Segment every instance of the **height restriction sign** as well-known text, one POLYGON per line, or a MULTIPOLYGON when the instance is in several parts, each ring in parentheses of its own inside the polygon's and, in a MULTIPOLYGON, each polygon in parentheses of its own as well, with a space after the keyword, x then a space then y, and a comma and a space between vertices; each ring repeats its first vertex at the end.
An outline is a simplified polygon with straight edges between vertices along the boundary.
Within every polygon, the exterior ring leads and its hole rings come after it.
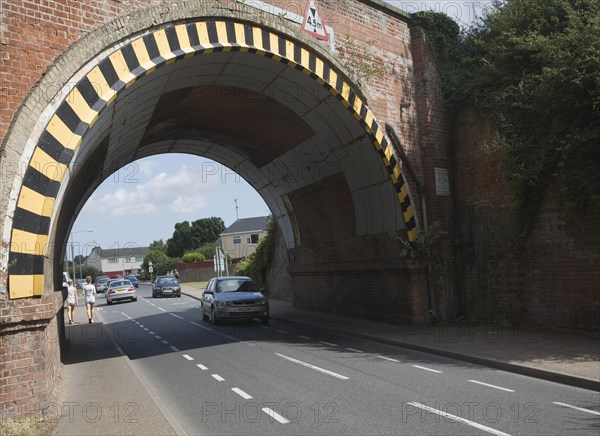
POLYGON ((303 22, 302 29, 306 32, 311 34, 318 39, 328 41, 329 37, 326 28, 325 23, 320 14, 319 9, 316 3, 316 0, 308 0, 303 22))

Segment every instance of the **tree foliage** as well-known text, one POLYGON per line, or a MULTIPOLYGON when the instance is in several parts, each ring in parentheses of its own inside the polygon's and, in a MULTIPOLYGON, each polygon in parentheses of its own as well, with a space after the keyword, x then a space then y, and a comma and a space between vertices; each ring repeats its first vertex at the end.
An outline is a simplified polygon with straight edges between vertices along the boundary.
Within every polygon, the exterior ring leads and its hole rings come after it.
POLYGON ((498 126, 497 149, 505 152, 508 181, 513 185, 514 203, 518 227, 524 234, 531 230, 547 189, 557 189, 562 205, 572 212, 582 212, 591 201, 597 201, 600 190, 600 67, 600 2, 596 0, 507 0, 495 3, 495 9, 469 30, 461 34, 441 35, 447 28, 436 30, 434 26, 443 19, 418 17, 419 24, 425 27, 437 58, 446 98, 450 105, 471 104, 494 116, 498 126))
POLYGON ((195 250, 207 243, 212 243, 217 240, 225 228, 222 218, 212 217, 208 218, 199 219, 193 222, 185 221, 175 224, 175 229, 172 237, 167 242, 167 254, 172 257, 181 257, 186 252, 195 250))
POLYGON ((148 272, 148 264, 151 260, 154 271, 153 273, 156 277, 156 275, 162 275, 166 274, 169 270, 173 269, 180 259, 176 258, 171 258, 164 252, 158 249, 150 249, 144 257, 144 260, 141 266, 143 271, 148 272))
POLYGON ((183 255, 182 261, 185 262, 204 262, 206 259, 203 253, 196 251, 192 251, 194 252, 188 252, 183 255))
POLYGON ((265 284, 267 271, 271 264, 274 255, 278 229, 276 220, 271 215, 267 221, 266 234, 259 242, 256 251, 237 264, 234 271, 234 274, 248 276, 252 278, 261 285, 265 284))

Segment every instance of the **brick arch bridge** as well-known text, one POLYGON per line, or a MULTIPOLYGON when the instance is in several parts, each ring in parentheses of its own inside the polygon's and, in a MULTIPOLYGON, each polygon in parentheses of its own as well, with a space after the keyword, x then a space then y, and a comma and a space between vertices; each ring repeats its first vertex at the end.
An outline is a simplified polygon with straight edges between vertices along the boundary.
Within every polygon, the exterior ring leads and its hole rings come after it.
MULTIPOLYGON (((206 156, 235 170, 262 195, 279 225, 288 259, 286 267, 295 301, 299 306, 364 316, 419 321, 426 320, 431 303, 421 270, 411 270, 403 262, 393 233, 414 241, 419 223, 426 223, 428 217, 417 218, 428 193, 419 188, 420 197, 415 197, 418 176, 404 177, 407 169, 427 170, 425 143, 436 142, 432 113, 438 110, 428 88, 427 52, 418 34, 411 35, 407 16, 371 0, 350 0, 339 3, 322 2, 324 16, 330 18, 331 44, 319 42, 302 32, 291 11, 283 11, 286 1, 243 5, 235 2, 191 1, 141 8, 151 2, 137 1, 128 11, 106 10, 104 19, 91 19, 70 47, 64 40, 46 64, 14 69, 13 74, 38 74, 23 98, 8 108, 11 126, 2 128, 2 166, 11 169, 3 178, 0 208, 4 305, 2 311, 4 360, 17 369, 27 367, 31 375, 14 389, 2 388, 0 403, 20 404, 35 399, 47 401, 52 391, 60 344, 64 333, 60 284, 67 238, 77 214, 96 187, 113 172, 141 157, 173 152, 206 156), (383 65, 375 77, 362 78, 360 67, 377 60, 383 65), (358 30, 345 21, 359 13, 364 17, 358 30), (400 139, 393 144, 383 125, 393 126, 400 139), (29 342, 32 358, 16 344, 29 342), (393 35, 397 46, 388 47, 385 35, 393 35), (370 38, 376 28, 378 40, 370 38)), ((25 29, 49 27, 66 12, 57 7, 45 21, 22 17, 25 29)), ((90 1, 66 6, 67 20, 76 21, 78 15, 95 16, 90 1)), ((30 6, 24 5, 2 12, 13 18, 30 6)), ((27 32, 9 42, 24 45, 31 36, 27 32)), ((447 207, 446 199, 428 204, 432 210, 447 207)), ((437 165, 444 164, 444 153, 433 156, 437 165)))

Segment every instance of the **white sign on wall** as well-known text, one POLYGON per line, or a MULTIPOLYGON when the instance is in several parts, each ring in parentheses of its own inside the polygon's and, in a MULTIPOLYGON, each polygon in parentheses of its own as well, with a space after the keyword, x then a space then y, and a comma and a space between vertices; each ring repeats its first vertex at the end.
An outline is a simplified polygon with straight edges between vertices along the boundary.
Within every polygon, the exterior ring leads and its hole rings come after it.
POLYGON ((450 190, 448 173, 448 169, 444 168, 439 168, 437 167, 433 169, 435 173, 436 193, 439 196, 450 196, 450 190))

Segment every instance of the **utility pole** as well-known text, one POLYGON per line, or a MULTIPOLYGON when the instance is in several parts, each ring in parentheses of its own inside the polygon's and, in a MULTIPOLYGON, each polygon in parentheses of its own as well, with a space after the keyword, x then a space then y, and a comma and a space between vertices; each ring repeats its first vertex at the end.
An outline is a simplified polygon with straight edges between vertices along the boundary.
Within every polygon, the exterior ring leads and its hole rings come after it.
POLYGON ((239 219, 238 208, 239 210, 238 205, 238 199, 236 199, 234 200, 236 207, 235 205, 236 211, 236 220, 238 220, 239 219))

